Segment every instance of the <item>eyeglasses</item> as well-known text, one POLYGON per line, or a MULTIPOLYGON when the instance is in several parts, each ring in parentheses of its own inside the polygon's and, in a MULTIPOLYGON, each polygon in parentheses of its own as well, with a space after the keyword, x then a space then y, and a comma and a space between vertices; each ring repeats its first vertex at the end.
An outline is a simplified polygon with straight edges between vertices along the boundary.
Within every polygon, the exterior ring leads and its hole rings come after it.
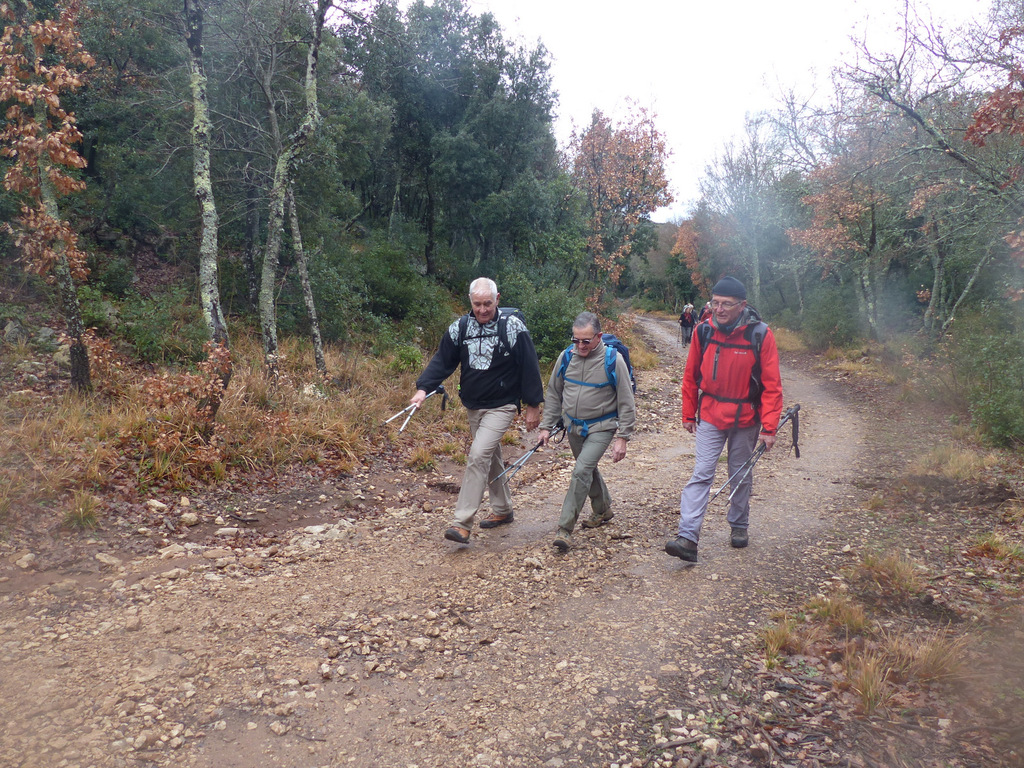
POLYGON ((721 309, 730 310, 737 306, 743 302, 725 302, 711 301, 710 305, 712 309, 721 309))
POLYGON ((581 346, 588 346, 594 342, 597 337, 595 336, 587 339, 583 339, 572 337, 571 341, 574 345, 581 346))

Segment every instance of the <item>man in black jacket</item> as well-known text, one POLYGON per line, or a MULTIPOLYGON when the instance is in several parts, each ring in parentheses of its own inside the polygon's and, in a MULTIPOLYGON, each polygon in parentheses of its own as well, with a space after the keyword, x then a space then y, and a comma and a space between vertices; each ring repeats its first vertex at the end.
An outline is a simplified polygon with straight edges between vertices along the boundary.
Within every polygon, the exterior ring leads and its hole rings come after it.
POLYGON ((482 501, 485 489, 489 489, 492 513, 480 523, 481 528, 489 528, 513 522, 514 517, 509 490, 504 480, 494 480, 504 470, 500 441, 524 403, 527 431, 535 430, 539 423, 543 389, 537 354, 525 324, 513 314, 502 319, 498 307, 499 294, 493 280, 481 277, 471 283, 469 293, 472 310, 469 315, 452 323, 442 339, 439 348, 416 383, 417 391, 409 403, 417 406, 461 365, 459 397, 467 408, 472 442, 452 524, 444 533, 446 539, 460 543, 468 543, 473 521, 482 501))

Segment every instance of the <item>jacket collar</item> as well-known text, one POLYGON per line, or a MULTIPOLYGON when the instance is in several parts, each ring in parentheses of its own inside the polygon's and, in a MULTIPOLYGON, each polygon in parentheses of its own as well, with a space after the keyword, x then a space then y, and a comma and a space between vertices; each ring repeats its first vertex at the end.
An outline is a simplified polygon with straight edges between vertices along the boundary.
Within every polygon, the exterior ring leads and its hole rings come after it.
POLYGON ((737 320, 733 325, 726 327, 720 326, 713 316, 711 319, 712 326, 727 335, 729 335, 741 328, 761 322, 761 318, 758 312, 752 307, 748 305, 740 315, 737 320))

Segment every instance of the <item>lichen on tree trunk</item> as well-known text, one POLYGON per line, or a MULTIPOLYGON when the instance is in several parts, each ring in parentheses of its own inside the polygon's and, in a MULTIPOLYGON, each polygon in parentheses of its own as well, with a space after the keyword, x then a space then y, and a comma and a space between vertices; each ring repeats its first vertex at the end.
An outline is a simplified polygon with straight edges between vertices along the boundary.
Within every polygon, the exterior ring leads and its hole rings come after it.
MULTIPOLYGON (((212 125, 210 120, 207 93, 207 82, 203 60, 203 6, 195 0, 184 0, 186 38, 189 54, 189 72, 193 111, 192 139, 193 143, 193 183, 200 214, 199 291, 203 315, 212 344, 229 348, 229 338, 219 295, 218 262, 218 237, 219 223, 211 177, 211 145, 212 125)), ((231 379, 232 367, 229 364, 219 367, 223 393, 231 379)), ((210 422, 215 418, 221 401, 203 403, 208 410, 210 422)))

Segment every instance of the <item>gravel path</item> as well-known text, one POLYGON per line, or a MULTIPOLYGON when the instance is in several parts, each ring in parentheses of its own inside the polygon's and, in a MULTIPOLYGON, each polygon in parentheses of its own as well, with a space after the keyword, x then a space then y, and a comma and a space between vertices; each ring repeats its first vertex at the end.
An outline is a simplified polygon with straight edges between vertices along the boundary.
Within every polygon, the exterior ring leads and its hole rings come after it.
MULTIPOLYGON (((830 511, 857 503, 853 481, 870 463, 867 416, 810 375, 784 366, 785 404, 801 403, 801 459, 789 452, 789 428, 757 467, 748 549, 732 550, 721 497, 706 519, 698 566, 690 567, 664 553, 663 544, 674 533, 679 493, 692 465, 693 438, 680 427, 678 386, 683 352, 672 323, 640 321, 661 357, 660 367, 639 373, 638 430, 624 462, 601 464, 616 503, 614 522, 596 531, 579 530, 573 550, 562 556, 550 545, 570 466, 567 445, 539 453, 515 479, 516 523, 474 535, 468 547, 442 540, 449 511, 396 506, 376 517, 298 530, 287 546, 257 549, 171 544, 154 558, 124 558, 110 551, 99 578, 81 578, 71 571, 47 586, 8 591, 0 600, 0 721, 6 724, 0 744, 0 765, 21 767, 163 765, 228 768, 232 766, 641 766, 659 738, 702 737, 699 726, 707 697, 748 697, 743 655, 774 608, 795 594, 812 593, 831 579, 843 534, 830 528, 830 511), (679 731, 661 733, 667 712, 679 731)), ((653 765, 674 765, 671 749, 653 765)), ((330 494, 310 497, 311 504, 330 504, 330 494)))

